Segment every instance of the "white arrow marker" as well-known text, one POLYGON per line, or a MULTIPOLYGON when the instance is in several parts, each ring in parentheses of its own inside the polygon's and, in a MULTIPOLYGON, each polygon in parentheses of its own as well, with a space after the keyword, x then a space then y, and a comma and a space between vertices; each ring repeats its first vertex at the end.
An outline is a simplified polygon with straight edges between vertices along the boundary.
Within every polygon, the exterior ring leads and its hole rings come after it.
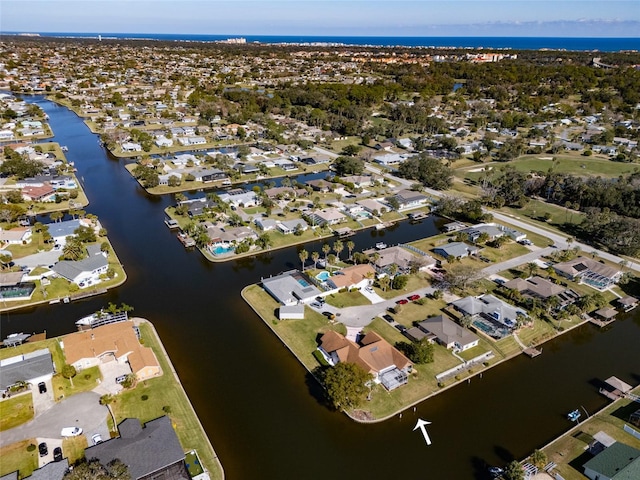
POLYGON ((431 445, 431 441, 425 426, 430 424, 432 423, 421 419, 418 419, 418 420, 415 427, 414 427, 413 431, 417 430, 419 428, 421 431, 423 435, 427 445, 431 445))

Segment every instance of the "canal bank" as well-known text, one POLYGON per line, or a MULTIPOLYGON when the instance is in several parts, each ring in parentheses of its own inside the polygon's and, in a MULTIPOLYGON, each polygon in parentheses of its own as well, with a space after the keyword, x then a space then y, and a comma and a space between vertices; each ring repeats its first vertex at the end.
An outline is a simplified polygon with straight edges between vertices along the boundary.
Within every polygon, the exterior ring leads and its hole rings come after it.
MULTIPOLYGON (((163 223, 164 209, 176 202, 172 196, 153 196, 146 193, 124 169, 125 162, 109 156, 79 118, 67 110, 35 97, 49 116, 58 143, 69 146, 68 158, 75 162, 90 201, 88 212, 99 216, 129 277, 126 283, 104 295, 66 304, 46 305, 0 315, 0 328, 7 333, 45 330, 53 337, 76 330, 74 321, 110 303, 133 305, 135 315, 151 318, 199 418, 223 464, 227 478, 252 480, 257 478, 324 479, 329 471, 334 478, 419 478, 486 479, 486 464, 503 465, 514 458, 520 459, 569 429, 565 414, 579 404, 594 412, 607 403, 593 384, 593 378, 606 378, 613 374, 634 385, 638 366, 637 343, 640 336, 640 312, 622 315, 606 330, 586 324, 546 343, 543 354, 532 360, 521 355, 484 373, 483 378, 474 378, 416 405, 416 410, 382 423, 362 425, 327 409, 321 401, 322 391, 316 382, 239 295, 244 286, 301 264, 295 247, 213 265, 195 251, 187 252, 163 223), (427 446, 420 432, 413 432, 418 417, 431 422, 428 429, 433 444, 427 446)), ((368 230, 351 237, 358 250, 372 248, 378 242, 392 244, 408 242, 432 235, 436 227, 427 219, 416 225, 404 222, 384 231, 368 230)), ((320 250, 323 242, 309 243, 307 251, 320 250)))

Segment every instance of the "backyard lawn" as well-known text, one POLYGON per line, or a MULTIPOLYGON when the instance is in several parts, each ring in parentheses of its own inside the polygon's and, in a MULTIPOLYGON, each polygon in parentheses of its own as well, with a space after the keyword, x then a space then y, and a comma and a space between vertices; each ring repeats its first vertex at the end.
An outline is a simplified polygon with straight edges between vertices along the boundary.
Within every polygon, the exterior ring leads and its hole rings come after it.
POLYGON ((19 470, 19 478, 24 478, 31 475, 34 470, 38 468, 38 452, 36 439, 32 438, 11 444, 4 447, 0 448, 0 477, 19 470))

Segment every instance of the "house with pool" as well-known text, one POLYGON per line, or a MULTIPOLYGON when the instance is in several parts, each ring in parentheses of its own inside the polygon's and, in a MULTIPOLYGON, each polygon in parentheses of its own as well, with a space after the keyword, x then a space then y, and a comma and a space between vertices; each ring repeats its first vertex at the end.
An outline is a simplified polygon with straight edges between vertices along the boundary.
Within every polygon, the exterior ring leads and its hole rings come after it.
POLYGON ((261 280, 262 286, 276 301, 285 306, 302 304, 311 302, 317 296, 321 295, 322 293, 305 274, 297 270, 292 270, 261 280))
MULTIPOLYGON (((360 264, 358 265, 354 265, 335 272, 328 276, 324 276, 324 281, 328 289, 332 291, 339 290, 344 288, 349 289, 359 289, 368 286, 375 278, 376 273, 373 267, 369 264, 360 264)), ((323 281, 317 275, 316 279, 323 281)), ((327 272, 320 272, 323 273, 329 273, 327 272)))

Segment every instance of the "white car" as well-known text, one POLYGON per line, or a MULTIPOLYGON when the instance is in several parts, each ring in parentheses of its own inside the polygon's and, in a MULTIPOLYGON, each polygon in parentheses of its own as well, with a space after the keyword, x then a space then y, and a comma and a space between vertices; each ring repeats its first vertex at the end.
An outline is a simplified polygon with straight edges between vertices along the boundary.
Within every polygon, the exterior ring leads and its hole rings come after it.
POLYGON ((91 440, 92 438, 93 445, 96 445, 102 442, 103 441, 101 436, 99 433, 95 433, 97 434, 92 435, 91 440))
POLYGON ((82 429, 79 427, 66 427, 61 430, 61 436, 64 437, 71 437, 78 436, 82 433, 82 429))

